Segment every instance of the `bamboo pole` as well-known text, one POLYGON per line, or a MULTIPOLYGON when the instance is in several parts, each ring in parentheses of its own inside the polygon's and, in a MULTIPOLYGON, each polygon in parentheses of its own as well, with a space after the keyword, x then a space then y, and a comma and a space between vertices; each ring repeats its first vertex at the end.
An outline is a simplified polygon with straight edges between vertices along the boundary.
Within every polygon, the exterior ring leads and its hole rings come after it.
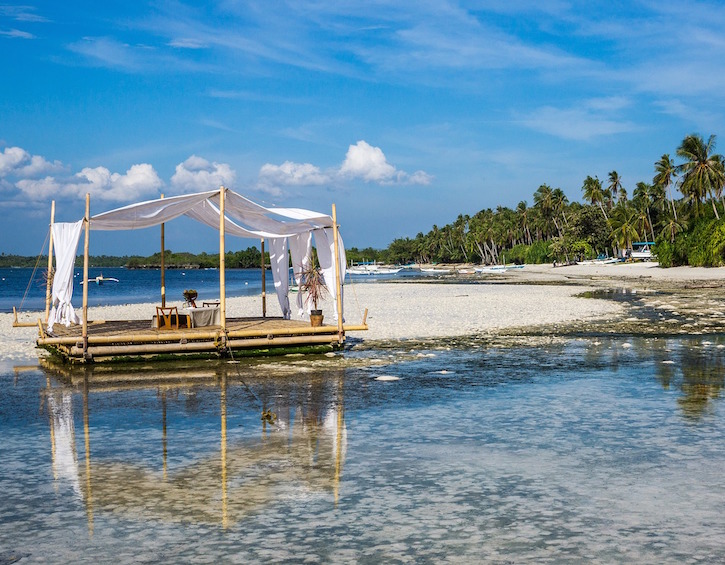
POLYGON ((266 317, 266 269, 265 250, 265 246, 264 237, 261 240, 261 274, 262 296, 262 317, 266 317))
MULTIPOLYGON (((165 223, 162 223, 160 227, 161 247, 161 306, 164 307, 166 306, 166 297, 165 274, 165 223)), ((164 199, 164 194, 161 194, 161 199, 164 199)))
POLYGON ((52 283, 51 274, 53 266, 53 230, 55 210, 55 201, 53 200, 51 204, 50 231, 49 240, 48 263, 47 273, 46 294, 45 322, 47 325, 51 305, 52 291, 52 283))
POLYGON ((89 242, 90 220, 90 195, 88 192, 86 195, 85 222, 84 262, 84 281, 83 294, 82 317, 82 333, 84 353, 87 351, 88 345, 88 290, 89 268, 89 242))
POLYGON ((334 259, 336 282, 335 288, 337 311, 338 338, 340 345, 344 340, 343 317, 342 290, 341 270, 339 252, 339 232, 337 223, 336 206, 333 202, 332 207, 333 230, 334 248, 334 259))
MULTIPOLYGON (((100 336, 89 336, 88 341, 90 345, 107 344, 136 344, 166 342, 173 343, 194 340, 218 340, 222 332, 216 331, 182 332, 174 330, 158 334, 152 333, 145 333, 132 335, 100 336)), ((332 335, 337 330, 332 326, 322 326, 318 327, 305 326, 294 328, 281 328, 250 330, 231 330, 227 332, 228 338, 250 338, 266 336, 298 336, 314 334, 325 335, 332 335)), ((80 342, 78 337, 67 336, 69 337, 57 337, 39 338, 36 344, 49 346, 64 345, 74 346, 80 342)), ((368 330, 368 325, 343 325, 344 332, 368 330)))
POLYGON ((225 268, 225 195, 226 187, 220 186, 220 199, 219 203, 220 215, 220 239, 219 243, 220 249, 219 273, 220 279, 220 305, 221 327, 223 333, 226 329, 226 311, 225 268))
MULTIPOLYGON (((219 341, 204 341, 202 342, 172 343, 160 344, 156 343, 129 345, 113 345, 95 346, 91 348, 90 353, 95 357, 138 354, 159 354, 186 353, 210 351, 217 351, 219 347, 219 341)), ((240 348, 238 349, 290 345, 308 345, 331 344, 337 342, 337 335, 315 335, 288 337, 283 337, 271 339, 267 337, 234 340, 230 339, 227 343, 228 347, 240 348)), ((70 347, 69 356, 78 357, 84 354, 83 349, 78 347, 70 347)))

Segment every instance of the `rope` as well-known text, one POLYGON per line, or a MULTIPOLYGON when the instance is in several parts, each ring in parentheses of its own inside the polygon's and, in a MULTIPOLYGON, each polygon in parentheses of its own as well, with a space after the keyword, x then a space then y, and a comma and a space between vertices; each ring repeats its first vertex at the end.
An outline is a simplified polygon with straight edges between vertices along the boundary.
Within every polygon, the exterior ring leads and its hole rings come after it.
POLYGON ((234 360, 232 348, 228 345, 229 341, 228 336, 228 332, 225 328, 224 332, 227 345, 227 349, 232 360, 230 363, 236 364, 237 374, 238 378, 242 383, 250 394, 256 399, 262 409, 261 414, 261 420, 271 425, 275 425, 276 415, 269 409, 265 409, 264 404, 255 392, 251 389, 242 376, 239 367, 239 361, 234 360))
POLYGON ((363 310, 358 299, 355 286, 354 279, 352 276, 348 275, 350 280, 350 285, 352 288, 353 294, 360 318, 362 321, 363 314, 363 310))
MULTIPOLYGON (((21 310, 29 292, 31 285, 35 277, 42 254, 46 244, 48 242, 50 234, 50 228, 47 233, 39 254, 37 257, 36 262, 26 288, 19 307, 18 310, 21 310)), ((47 275, 50 276, 50 274, 47 275)))

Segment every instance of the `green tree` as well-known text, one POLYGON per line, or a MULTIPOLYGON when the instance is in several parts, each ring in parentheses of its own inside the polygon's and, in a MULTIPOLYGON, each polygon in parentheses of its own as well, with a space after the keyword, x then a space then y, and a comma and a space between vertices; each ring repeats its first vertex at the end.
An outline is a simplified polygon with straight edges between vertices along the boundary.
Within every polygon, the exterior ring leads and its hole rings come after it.
POLYGON ((676 221, 677 219, 677 211, 673 200, 671 188, 674 179, 677 175, 677 168, 670 158, 669 154, 663 154, 659 161, 655 162, 655 169, 656 173, 653 179, 653 185, 664 188, 668 196, 673 216, 676 221))
POLYGON ((725 168, 723 164, 723 155, 714 154, 716 135, 711 135, 706 143, 699 134, 692 134, 685 137, 677 151, 677 155, 686 161, 677 167, 678 172, 682 173, 681 190, 686 197, 692 202, 694 207, 695 217, 699 217, 701 213, 700 204, 710 195, 715 216, 720 219, 714 199, 721 197, 723 185, 725 184, 725 168))

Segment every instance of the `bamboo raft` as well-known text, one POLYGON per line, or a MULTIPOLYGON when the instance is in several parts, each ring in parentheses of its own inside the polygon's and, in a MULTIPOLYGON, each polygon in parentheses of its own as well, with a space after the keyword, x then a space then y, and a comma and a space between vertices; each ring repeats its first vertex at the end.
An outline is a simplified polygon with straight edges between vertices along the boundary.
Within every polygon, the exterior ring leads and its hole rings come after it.
POLYGON ((87 326, 87 337, 84 342, 82 326, 55 326, 53 334, 48 334, 45 324, 38 322, 40 336, 36 342, 38 346, 67 361, 84 363, 89 362, 124 361, 186 357, 207 358, 219 358, 239 356, 284 354, 290 351, 323 352, 341 348, 345 344, 345 331, 361 331, 369 329, 365 321, 360 325, 343 325, 341 332, 337 325, 310 326, 310 322, 268 317, 250 318, 227 318, 225 330, 219 325, 196 328, 164 329, 151 328, 149 320, 90 321, 87 326))
MULTIPOLYGON (((151 320, 92 321, 88 319, 89 255, 89 236, 91 221, 98 221, 90 216, 90 195, 86 193, 84 222, 85 232, 83 263, 83 285, 82 324, 67 327, 54 322, 52 334, 48 329, 51 300, 51 277, 47 280, 45 321, 37 320, 39 335, 36 345, 67 361, 80 363, 199 357, 223 357, 283 354, 289 352, 315 352, 341 348, 344 344, 346 332, 367 330, 367 309, 360 325, 344 325, 342 311, 342 278, 340 260, 340 245, 335 204, 329 217, 295 208, 289 218, 297 218, 301 212, 313 215, 321 224, 303 222, 303 232, 329 227, 332 232, 333 243, 334 285, 330 284, 330 293, 336 298, 336 325, 311 326, 309 322, 267 317, 264 237, 261 238, 262 317, 228 318, 226 314, 225 256, 225 237, 227 222, 246 235, 259 232, 244 231, 225 216, 226 187, 221 186, 218 193, 219 237, 219 326, 192 327, 191 319, 176 312, 176 327, 152 325, 151 320), (182 318, 187 327, 179 328, 182 318)), ((165 261, 165 224, 160 221, 161 250, 160 305, 156 313, 166 306, 165 261)), ((53 273, 53 230, 56 204, 52 201, 51 212, 48 263, 48 273, 53 273)), ((166 201, 162 194, 160 199, 131 206, 157 206, 156 213, 166 201)), ((139 212, 133 221, 125 220, 129 227, 113 227, 105 229, 135 229, 139 217, 146 217, 139 212)), ((281 222, 282 233, 293 233, 296 224, 281 222)), ((13 326, 20 327, 29 324, 18 321, 17 310, 13 326)), ((285 209, 267 211, 284 215, 285 209)), ((253 211, 258 215, 260 206, 253 211)))

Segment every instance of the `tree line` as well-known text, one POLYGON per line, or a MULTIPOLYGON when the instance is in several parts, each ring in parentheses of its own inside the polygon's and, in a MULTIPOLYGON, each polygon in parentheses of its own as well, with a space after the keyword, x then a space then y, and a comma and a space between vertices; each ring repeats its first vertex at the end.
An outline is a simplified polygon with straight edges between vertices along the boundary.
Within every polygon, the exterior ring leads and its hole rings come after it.
MULTIPOLYGON (((611 171, 603 182, 596 176, 587 176, 581 184, 583 202, 570 202, 562 190, 541 184, 533 194, 533 207, 523 200, 513 209, 501 206, 482 210, 472 216, 460 214, 454 222, 441 227, 435 226, 426 234, 420 233, 414 238, 396 238, 388 247, 368 259, 400 264, 412 262, 431 263, 482 263, 486 264, 559 262, 617 255, 639 241, 655 242, 655 251, 661 265, 721 266, 725 264, 725 223, 720 219, 725 210, 725 157, 715 153, 716 135, 711 135, 706 141, 697 133, 685 137, 675 152, 675 160, 665 153, 654 164, 652 180, 638 182, 629 190, 616 170, 611 171)), ((348 256, 357 254, 358 250, 352 249, 348 256)))

